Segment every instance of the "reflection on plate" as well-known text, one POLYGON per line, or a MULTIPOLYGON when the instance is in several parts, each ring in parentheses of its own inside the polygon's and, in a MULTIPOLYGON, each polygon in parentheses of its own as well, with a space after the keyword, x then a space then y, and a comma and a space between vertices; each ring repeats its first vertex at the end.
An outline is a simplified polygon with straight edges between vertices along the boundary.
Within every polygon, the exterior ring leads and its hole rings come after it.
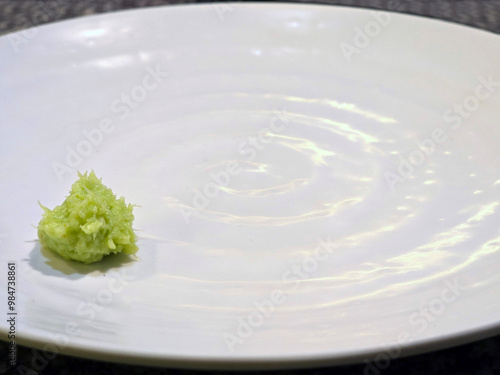
MULTIPOLYGON (((0 145, 1 247, 0 260, 17 262, 18 288, 18 343, 40 347, 51 341, 63 353, 124 362, 210 368, 270 368, 344 363, 375 358, 377 354, 406 355, 492 335, 500 331, 500 199, 499 57, 499 36, 451 24, 407 16, 334 7, 281 4, 233 4, 222 10, 216 5, 153 8, 91 17, 41 27, 27 43, 14 48, 8 35, 0 39, 2 118, 0 145), (114 192, 137 204, 135 224, 139 238, 139 259, 112 256, 95 266, 75 265, 39 248, 34 227, 41 216, 38 199, 50 208, 60 203, 80 171, 93 169, 114 192)), ((0 299, 7 299, 2 287, 0 299)))

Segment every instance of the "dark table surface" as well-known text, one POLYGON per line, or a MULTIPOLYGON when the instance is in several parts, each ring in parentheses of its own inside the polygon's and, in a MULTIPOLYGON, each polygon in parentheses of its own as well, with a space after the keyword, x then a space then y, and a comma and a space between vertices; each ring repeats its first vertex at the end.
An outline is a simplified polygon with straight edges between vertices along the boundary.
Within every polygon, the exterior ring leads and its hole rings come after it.
MULTIPOLYGON (((392 360, 388 368, 378 371, 371 370, 363 364, 358 365, 300 370, 273 371, 268 374, 321 375, 326 374, 337 375, 392 375, 396 374, 425 375, 449 374, 454 375, 500 375, 500 335, 491 338, 453 348, 411 357, 392 360)), ((207 1, 126 0, 109 0, 105 1, 91 0, 0 0, 0 35, 49 22, 117 10, 149 6, 189 3, 202 3, 207 1)), ((381 9, 419 15, 446 20, 500 33, 500 0, 440 0, 436 1, 422 0, 335 0, 331 1, 307 1, 307 3, 321 3, 381 9)), ((18 368, 8 367, 7 344, 0 341, 0 374, 69 374, 74 375, 85 374, 100 375, 128 373, 133 374, 196 374, 202 371, 181 370, 127 365, 103 362, 60 355, 46 362, 38 361, 31 348, 18 347, 18 368)), ((211 371, 207 374, 224 373, 228 375, 228 371, 211 371)))

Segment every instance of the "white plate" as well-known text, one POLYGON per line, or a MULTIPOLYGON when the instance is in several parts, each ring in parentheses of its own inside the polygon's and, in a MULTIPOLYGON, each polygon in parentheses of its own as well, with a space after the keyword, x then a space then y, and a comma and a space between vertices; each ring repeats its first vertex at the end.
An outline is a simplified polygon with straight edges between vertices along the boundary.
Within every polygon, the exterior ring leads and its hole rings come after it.
POLYGON ((154 8, 82 18, 1 37, 1 113, 0 163, 1 301, 6 304, 7 261, 17 261, 17 342, 75 355, 124 362, 190 367, 231 368, 270 368, 344 363, 376 358, 381 369, 390 354, 405 355, 461 343, 500 332, 500 123, 500 37, 465 27, 415 17, 335 7, 282 4, 224 4, 154 8), (35 227, 42 215, 38 200, 49 208, 61 203, 77 176, 76 170, 94 170, 114 192, 137 205, 135 225, 139 238, 139 260, 115 255, 92 267, 68 262, 38 247, 35 227))

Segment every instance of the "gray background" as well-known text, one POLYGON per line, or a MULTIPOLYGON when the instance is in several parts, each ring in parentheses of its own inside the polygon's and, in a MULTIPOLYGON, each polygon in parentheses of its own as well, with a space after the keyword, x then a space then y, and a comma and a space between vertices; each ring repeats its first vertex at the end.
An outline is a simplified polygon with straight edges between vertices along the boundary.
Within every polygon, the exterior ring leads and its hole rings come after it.
MULTIPOLYGON (((79 16, 131 8, 172 4, 214 2, 212 1, 195 1, 137 0, 109 0, 105 1, 91 0, 74 1, 70 0, 0 0, 0 34, 25 28, 28 22, 36 25, 79 16), (59 4, 54 12, 52 4, 59 4)), ((495 32, 500 34, 500 0, 438 0, 434 1, 422 0, 348 0, 327 1, 288 1, 292 2, 333 4, 381 9, 426 16, 461 23, 495 32)))
MULTIPOLYGON (((492 338, 454 348, 392 361, 389 367, 378 373, 367 371, 364 365, 360 365, 304 370, 276 371, 266 373, 272 375, 383 375, 394 375, 398 374, 413 375, 500 375, 500 335, 492 338)), ((171 4, 200 3, 209 1, 122 0, 97 1, 93 0, 73 1, 69 0, 0 0, 0 35, 28 27, 70 18, 124 9, 171 4)), ((331 4, 381 9, 413 14, 465 24, 500 34, 500 0, 475 1, 471 0, 440 0, 436 1, 418 0, 414 1, 408 0, 340 0, 338 1, 296 1, 294 2, 331 4)), ((168 373, 173 375, 230 374, 232 372, 207 372, 165 369, 107 363, 59 355, 47 362, 39 373, 46 374, 97 375, 124 374, 122 373, 151 375, 168 373)), ((9 368, 7 358, 7 344, 0 341, 0 374, 36 374, 32 367, 33 353, 31 349, 18 347, 18 368, 9 368)))

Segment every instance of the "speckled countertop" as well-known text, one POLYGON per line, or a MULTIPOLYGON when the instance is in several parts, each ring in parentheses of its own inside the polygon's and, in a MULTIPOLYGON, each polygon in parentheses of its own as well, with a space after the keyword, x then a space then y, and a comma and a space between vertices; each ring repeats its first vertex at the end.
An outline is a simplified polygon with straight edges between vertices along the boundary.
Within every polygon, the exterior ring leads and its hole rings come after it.
MULTIPOLYGON (((44 23, 86 15, 140 7, 174 4, 197 3, 210 3, 214 1, 204 1, 188 0, 184 1, 160 0, 78 0, 0 0, 0 34, 25 28, 31 25, 39 25, 44 23)), ((456 22, 495 32, 500 34, 500 0, 331 0, 309 1, 292 1, 291 2, 332 4, 381 9, 419 15, 456 22)))
MULTIPOLYGON (((359 365, 301 370, 273 371, 268 374, 321 375, 392 375, 396 374, 417 375, 500 375, 500 336, 453 348, 411 357, 398 359, 391 362, 388 368, 379 371, 368 368, 364 364, 359 365)), ((0 35, 25 28, 59 20, 99 13, 139 7, 186 3, 200 3, 208 1, 125 0, 82 0, 78 1, 64 0, 0 0, 0 35)), ((424 0, 335 0, 333 1, 309 1, 309 3, 323 3, 383 9, 441 19, 464 24, 491 31, 500 34, 500 0, 440 0, 436 1, 424 0)), ((18 367, 14 369, 8 367, 7 344, 0 341, 0 374, 69 374, 73 375, 86 374, 98 375, 123 374, 195 374, 203 372, 137 366, 108 363, 59 355, 42 365, 30 348, 18 347, 18 367)), ((231 372, 213 372, 204 372, 205 374, 227 374, 231 372)))

